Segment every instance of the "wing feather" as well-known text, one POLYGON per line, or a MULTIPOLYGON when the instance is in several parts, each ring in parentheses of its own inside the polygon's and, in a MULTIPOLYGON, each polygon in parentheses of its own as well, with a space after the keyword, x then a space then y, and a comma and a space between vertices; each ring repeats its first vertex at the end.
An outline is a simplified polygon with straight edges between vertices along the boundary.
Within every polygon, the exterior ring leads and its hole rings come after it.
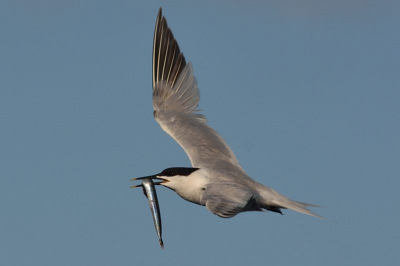
POLYGON ((206 118, 202 115, 197 113, 197 109, 200 99, 200 95, 196 79, 194 75, 191 63, 187 64, 184 56, 181 52, 178 44, 172 33, 160 8, 157 18, 155 29, 153 48, 153 99, 154 115, 156 120, 165 132, 167 133, 179 143, 188 155, 193 167, 204 168, 210 168, 227 172, 236 173, 243 173, 247 176, 244 171, 240 166, 233 152, 220 135, 213 129, 207 125, 206 118))
POLYGON ((241 212, 250 211, 261 211, 260 207, 258 206, 253 192, 247 189, 247 187, 236 184, 230 184, 225 183, 220 187, 218 183, 214 183, 213 186, 206 187, 205 191, 202 198, 201 203, 207 207, 211 212, 223 218, 229 218, 234 216, 241 212))

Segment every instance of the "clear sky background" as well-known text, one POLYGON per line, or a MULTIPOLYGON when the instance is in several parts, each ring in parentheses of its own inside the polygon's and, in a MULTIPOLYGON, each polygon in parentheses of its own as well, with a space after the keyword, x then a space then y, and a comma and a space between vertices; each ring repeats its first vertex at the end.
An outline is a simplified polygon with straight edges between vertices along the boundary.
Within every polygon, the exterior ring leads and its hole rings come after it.
POLYGON ((400 200, 400 1, 291 1, 89 1, 7 0, 0 3, 0 265, 397 265, 400 260, 399 204, 400 200), (192 62, 202 96, 200 107, 212 126, 225 138, 250 176, 293 199, 323 205, 312 210, 329 219, 324 220, 286 210, 283 216, 273 213, 243 213, 231 219, 220 219, 205 208, 185 201, 168 189, 159 187, 157 191, 161 207, 165 250, 159 247, 147 200, 140 189, 130 189, 130 178, 157 173, 170 166, 190 166, 189 160, 179 145, 163 132, 153 118, 151 95, 151 57, 154 25, 160 5, 187 59, 192 62))

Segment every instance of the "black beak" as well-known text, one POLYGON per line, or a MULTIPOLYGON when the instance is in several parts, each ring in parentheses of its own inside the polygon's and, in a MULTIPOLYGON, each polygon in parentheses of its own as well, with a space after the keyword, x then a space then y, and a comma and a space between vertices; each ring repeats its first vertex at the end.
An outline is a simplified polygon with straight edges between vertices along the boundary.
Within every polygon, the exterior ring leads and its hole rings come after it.
POLYGON ((158 175, 153 175, 149 176, 141 177, 130 179, 129 181, 141 180, 146 179, 152 179, 150 180, 156 179, 160 179, 156 176, 158 175))
MULTIPOLYGON (((163 180, 158 182, 153 182, 155 186, 156 185, 161 185, 163 183, 168 182, 168 180, 161 178, 158 177, 158 173, 157 175, 154 175, 142 177, 130 179, 129 181, 133 181, 147 179, 151 179, 153 181, 154 179, 158 179, 163 180)), ((138 185, 130 186, 130 188, 142 187, 144 185, 140 184, 138 185)))

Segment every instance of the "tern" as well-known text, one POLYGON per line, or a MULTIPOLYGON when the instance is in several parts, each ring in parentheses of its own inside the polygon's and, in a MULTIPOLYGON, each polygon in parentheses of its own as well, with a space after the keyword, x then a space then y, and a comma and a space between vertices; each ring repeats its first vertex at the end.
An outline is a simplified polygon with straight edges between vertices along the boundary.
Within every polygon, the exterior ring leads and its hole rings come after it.
POLYGON ((191 162, 192 167, 178 167, 168 168, 155 175, 131 179, 132 180, 140 180, 148 178, 158 180, 154 185, 161 185, 174 191, 181 197, 190 202, 204 206, 215 215, 224 218, 233 217, 239 213, 249 211, 270 211, 282 214, 281 209, 290 209, 302 213, 318 217, 320 216, 310 211, 307 207, 317 207, 317 205, 294 201, 272 189, 255 181, 243 170, 233 152, 222 137, 212 128, 208 125, 205 116, 200 114, 197 108, 200 100, 200 93, 191 63, 186 61, 160 8, 157 17, 153 42, 152 76, 154 117, 164 131, 172 137, 186 152, 191 162))

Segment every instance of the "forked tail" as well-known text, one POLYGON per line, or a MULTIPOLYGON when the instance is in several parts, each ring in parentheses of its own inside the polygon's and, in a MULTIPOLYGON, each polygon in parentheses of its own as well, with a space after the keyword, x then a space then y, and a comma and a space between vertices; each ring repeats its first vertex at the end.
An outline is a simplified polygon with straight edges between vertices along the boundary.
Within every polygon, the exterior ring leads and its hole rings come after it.
POLYGON ((258 204, 260 208, 280 213, 280 209, 289 209, 305 214, 325 219, 325 218, 310 211, 307 207, 320 207, 319 205, 311 204, 292 200, 281 194, 273 189, 266 186, 260 184, 258 188, 259 193, 258 204))
POLYGON ((313 216, 316 217, 323 218, 325 218, 321 216, 314 213, 310 211, 307 207, 319 207, 319 205, 310 204, 296 201, 291 200, 287 198, 286 199, 282 201, 278 200, 272 200, 272 202, 273 204, 282 208, 290 209, 298 212, 313 216))

